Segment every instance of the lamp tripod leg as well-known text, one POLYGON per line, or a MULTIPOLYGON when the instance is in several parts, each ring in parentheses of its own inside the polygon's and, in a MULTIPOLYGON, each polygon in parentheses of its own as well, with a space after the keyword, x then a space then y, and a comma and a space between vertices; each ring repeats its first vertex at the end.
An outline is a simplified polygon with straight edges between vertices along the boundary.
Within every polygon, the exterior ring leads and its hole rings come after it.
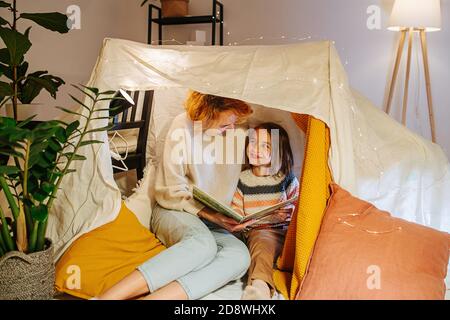
POLYGON ((389 91, 388 98, 385 110, 385 111, 388 115, 390 112, 393 96, 396 83, 400 64, 402 57, 403 51, 406 35, 406 30, 403 30, 400 37, 395 64, 392 78, 389 91))
POLYGON ((432 96, 431 87, 430 73, 428 59, 428 52, 427 47, 426 34, 424 30, 420 31, 421 42, 423 57, 424 68, 426 83, 426 89, 427 93, 428 105, 430 125, 432 137, 432 140, 435 144, 436 142, 435 121, 434 116, 432 96))
POLYGON ((407 64, 406 73, 405 84, 403 101, 402 120, 402 124, 406 126, 407 105, 408 105, 409 83, 411 67, 412 43, 413 45, 413 32, 414 32, 412 28, 410 28, 409 31, 408 49, 407 64))

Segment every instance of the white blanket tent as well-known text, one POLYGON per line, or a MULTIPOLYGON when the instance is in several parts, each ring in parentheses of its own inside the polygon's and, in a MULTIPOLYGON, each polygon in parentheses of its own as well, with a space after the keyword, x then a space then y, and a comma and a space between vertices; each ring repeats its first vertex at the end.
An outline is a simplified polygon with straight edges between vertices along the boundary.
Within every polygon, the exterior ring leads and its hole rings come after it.
MULTIPOLYGON (((318 42, 276 46, 243 46, 211 47, 175 46, 151 46, 124 40, 106 39, 88 85, 103 90, 116 90, 120 88, 133 91, 162 90, 189 88, 205 93, 239 99, 253 104, 300 114, 308 114, 324 122, 330 130, 331 143, 329 165, 335 182, 355 195, 398 217, 448 232, 450 231, 450 165, 441 148, 413 133, 375 107, 363 97, 351 90, 343 67, 335 49, 330 42, 318 42)), ((104 141, 104 144, 85 147, 82 152, 89 160, 75 163, 76 173, 68 176, 65 180, 49 219, 48 236, 54 240, 57 259, 61 256, 71 243, 80 236, 115 219, 121 208, 121 194, 113 178, 107 133, 91 133, 91 138, 104 141)), ((127 199, 127 206, 138 215, 149 215, 152 209, 151 191, 155 167, 155 159, 151 159, 143 179, 131 197, 127 199)), ((107 119, 95 122, 96 127, 107 126, 107 119)))

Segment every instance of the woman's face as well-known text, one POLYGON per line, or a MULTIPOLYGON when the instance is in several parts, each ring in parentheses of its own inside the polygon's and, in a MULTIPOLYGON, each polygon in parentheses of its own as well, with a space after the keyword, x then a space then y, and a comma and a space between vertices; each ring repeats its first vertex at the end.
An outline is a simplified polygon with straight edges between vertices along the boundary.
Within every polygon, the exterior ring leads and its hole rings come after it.
POLYGON ((249 139, 249 143, 247 149, 247 154, 249 161, 252 166, 267 166, 271 164, 272 147, 271 144, 271 137, 267 130, 263 129, 257 130, 250 130, 249 139))
POLYGON ((227 111, 222 112, 219 114, 219 118, 215 121, 208 127, 208 131, 213 132, 214 132, 214 135, 222 135, 228 130, 234 129, 236 125, 236 123, 238 119, 235 113, 231 110, 227 110, 227 111))

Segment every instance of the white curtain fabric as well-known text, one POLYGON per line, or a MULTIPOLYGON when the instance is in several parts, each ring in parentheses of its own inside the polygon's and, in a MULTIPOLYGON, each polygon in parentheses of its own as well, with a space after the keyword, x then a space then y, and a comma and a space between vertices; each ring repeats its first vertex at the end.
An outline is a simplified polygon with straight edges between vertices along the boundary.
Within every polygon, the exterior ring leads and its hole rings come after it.
MULTIPOLYGON (((243 100, 252 104, 289 112, 311 115, 325 122, 330 129, 331 138, 330 165, 334 180, 344 188, 396 216, 445 231, 450 231, 450 166, 441 148, 412 133, 382 112, 361 96, 350 89, 345 72, 335 49, 330 42, 318 42, 273 46, 211 47, 177 46, 151 46, 124 40, 106 39, 88 85, 103 90, 153 90, 170 94, 171 89, 189 88, 205 93, 243 100)), ((104 141, 104 145, 95 145, 84 148, 82 152, 89 160, 75 163, 77 172, 66 179, 50 217, 48 234, 55 242, 58 258, 71 243, 81 235, 115 219, 121 207, 121 196, 113 177, 106 133, 93 133, 91 138, 104 141)), ((149 215, 151 211, 151 193, 154 170, 154 158, 147 168, 145 176, 133 195, 127 201, 127 205, 138 215, 149 215)), ((160 115, 174 113, 179 106, 172 108, 167 104, 157 103, 157 93, 154 106, 160 115)), ((107 124, 105 120, 92 124, 98 128, 107 124)), ((150 132, 150 137, 155 138, 155 132, 150 132)))

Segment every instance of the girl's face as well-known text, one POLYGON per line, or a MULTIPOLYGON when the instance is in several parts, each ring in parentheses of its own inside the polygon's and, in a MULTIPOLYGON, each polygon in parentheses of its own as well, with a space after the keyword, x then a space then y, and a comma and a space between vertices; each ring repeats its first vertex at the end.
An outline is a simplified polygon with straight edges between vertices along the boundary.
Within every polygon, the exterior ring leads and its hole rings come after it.
POLYGON ((269 166, 271 163, 272 148, 271 143, 271 137, 268 131, 264 129, 260 129, 258 130, 251 130, 249 137, 249 143, 247 149, 247 155, 251 166, 269 166))
POLYGON ((214 133, 214 135, 222 135, 227 131, 225 130, 230 130, 235 129, 236 123, 238 119, 238 118, 235 113, 231 110, 226 110, 228 111, 221 112, 218 119, 211 124, 208 128, 208 131, 214 133))

